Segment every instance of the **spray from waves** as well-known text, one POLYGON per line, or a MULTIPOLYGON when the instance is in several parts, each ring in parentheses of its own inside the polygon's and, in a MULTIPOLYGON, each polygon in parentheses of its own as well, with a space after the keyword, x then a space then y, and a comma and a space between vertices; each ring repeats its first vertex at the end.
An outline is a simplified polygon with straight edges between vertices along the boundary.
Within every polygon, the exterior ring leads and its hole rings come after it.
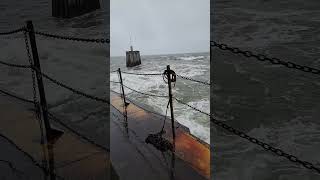
POLYGON ((178 59, 183 60, 193 60, 202 59, 205 57, 203 56, 188 56, 184 57, 178 57, 178 59))
MULTIPOLYGON (((171 68, 178 74, 184 76, 202 80, 209 81, 209 55, 205 54, 197 55, 192 54, 188 57, 197 57, 196 61, 184 60, 176 60, 182 57, 186 57, 188 56, 182 54, 172 55, 146 56, 142 58, 142 64, 133 68, 129 68, 125 67, 125 57, 111 58, 111 70, 114 70, 120 67, 122 71, 137 73, 160 73, 165 69, 167 64, 170 64, 171 68)), ((174 107, 175 119, 180 123, 189 128, 192 134, 210 144, 210 124, 209 118, 205 115, 195 111, 188 107, 175 101, 174 102, 174 107)), ((209 87, 199 85, 189 81, 181 79, 179 79, 173 89, 173 95, 182 100, 190 105, 209 113, 209 87)), ((124 73, 122 75, 124 84, 138 91, 151 94, 164 95, 168 95, 168 88, 163 80, 162 76, 138 76, 124 73)), ((167 98, 155 97, 148 97, 144 95, 138 94, 129 89, 125 88, 125 94, 131 99, 133 99, 147 106, 153 110, 164 115, 165 115, 166 107, 168 100, 167 98)), ((110 83, 110 88, 115 91, 120 92, 119 84, 110 83)), ((119 81, 118 73, 112 73, 110 77, 110 81, 119 81)))

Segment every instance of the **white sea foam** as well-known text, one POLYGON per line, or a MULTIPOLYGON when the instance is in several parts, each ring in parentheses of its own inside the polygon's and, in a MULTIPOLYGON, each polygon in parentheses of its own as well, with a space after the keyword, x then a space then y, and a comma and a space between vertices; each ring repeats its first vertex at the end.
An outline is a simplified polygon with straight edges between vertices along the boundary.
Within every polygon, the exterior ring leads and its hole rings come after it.
MULTIPOLYGON (((125 61, 121 61, 111 60, 111 70, 120 67, 122 71, 137 73, 162 73, 168 63, 170 66, 177 74, 197 79, 201 78, 208 80, 210 75, 205 75, 209 70, 208 62, 205 61, 197 63, 191 61, 187 61, 183 63, 180 61, 174 61, 177 57, 181 57, 181 55, 175 55, 168 56, 158 55, 160 56, 146 57, 142 57, 142 64, 133 68, 128 68, 124 67, 125 61)), ((209 118, 206 116, 180 103, 174 102, 175 119, 182 124, 190 129, 191 133, 210 144, 210 133, 209 118)), ((162 76, 139 76, 122 73, 123 81, 125 85, 138 91, 151 94, 164 95, 168 95, 168 87, 164 82, 162 76)), ((197 95, 199 87, 195 84, 189 81, 183 81, 183 84, 190 88, 181 87, 177 86, 173 88, 173 94, 174 94, 182 98, 192 98, 186 102, 190 105, 209 113, 209 88, 207 92, 202 92, 200 99, 197 95)), ((139 102, 149 106, 153 108, 153 110, 165 115, 166 107, 168 101, 166 98, 154 97, 147 97, 134 92, 132 90, 125 88, 125 93, 128 94, 128 98, 138 98, 139 102)), ((109 78, 113 81, 119 81, 117 73, 113 73, 109 78)), ((111 88, 119 93, 119 84, 111 83, 111 88)), ((178 81, 182 81, 180 78, 178 81)))
POLYGON ((178 57, 178 59, 190 61, 191 60, 203 59, 205 57, 203 56, 187 56, 183 57, 178 57))

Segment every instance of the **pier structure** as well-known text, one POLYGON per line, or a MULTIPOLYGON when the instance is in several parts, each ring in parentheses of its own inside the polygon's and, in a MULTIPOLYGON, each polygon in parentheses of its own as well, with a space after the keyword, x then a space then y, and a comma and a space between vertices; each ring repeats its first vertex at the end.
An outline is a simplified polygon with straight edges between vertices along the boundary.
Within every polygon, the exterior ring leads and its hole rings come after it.
POLYGON ((98 0, 52 0, 52 15, 53 17, 62 18, 70 18, 82 15, 87 13, 92 12, 98 9, 100 9, 100 1, 98 0))
POLYGON ((140 53, 139 51, 134 51, 132 46, 130 46, 130 51, 126 51, 126 65, 127 67, 131 67, 136 66, 141 64, 141 60, 140 53))
MULTIPOLYGON (((206 180, 210 179, 210 149, 209 145, 191 134, 188 128, 175 121, 175 127, 180 127, 175 130, 175 150, 173 154, 170 150, 160 150, 152 144, 146 142, 147 137, 151 134, 158 132, 163 123, 164 116, 154 114, 140 107, 134 102, 127 99, 131 104, 124 109, 122 95, 112 91, 111 94, 111 118, 110 122, 111 148, 111 161, 119 175, 121 179, 130 179, 129 177, 136 177, 140 176, 149 179, 160 180, 171 179, 173 174, 174 179, 194 180, 192 179, 206 180)), ((165 133, 162 137, 173 144, 172 140, 171 122, 168 116, 164 128, 165 133)))

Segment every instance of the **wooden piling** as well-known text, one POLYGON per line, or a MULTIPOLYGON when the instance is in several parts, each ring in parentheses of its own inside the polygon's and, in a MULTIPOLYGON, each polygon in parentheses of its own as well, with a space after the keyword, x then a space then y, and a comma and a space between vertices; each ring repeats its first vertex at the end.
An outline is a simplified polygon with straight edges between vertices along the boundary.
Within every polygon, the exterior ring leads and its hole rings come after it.
POLYGON ((141 64, 141 60, 140 53, 139 51, 133 51, 133 49, 131 45, 131 50, 126 52, 126 65, 127 67, 131 67, 136 66, 141 64))
POLYGON ((91 12, 95 10, 100 9, 100 1, 98 0, 52 0, 52 15, 53 17, 62 18, 70 18, 78 16, 91 12))

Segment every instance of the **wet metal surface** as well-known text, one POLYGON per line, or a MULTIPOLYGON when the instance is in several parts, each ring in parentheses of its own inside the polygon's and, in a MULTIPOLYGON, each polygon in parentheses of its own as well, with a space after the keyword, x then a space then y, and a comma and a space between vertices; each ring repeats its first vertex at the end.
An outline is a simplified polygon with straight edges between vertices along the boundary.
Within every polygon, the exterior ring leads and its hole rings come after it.
MULTIPOLYGON (((150 113, 136 106, 132 103, 126 108, 127 118, 124 118, 125 109, 123 107, 123 101, 120 96, 112 92, 110 97, 113 107, 111 107, 111 133, 111 160, 115 167, 117 172, 119 172, 121 179, 131 179, 123 174, 123 173, 139 175, 143 174, 145 178, 166 179, 210 179, 210 150, 209 145, 192 136, 186 128, 179 124, 175 124, 176 130, 175 152, 172 156, 172 152, 168 151, 163 153, 151 145, 144 142, 148 135, 158 133, 161 129, 164 117, 150 113), (121 147, 116 144, 127 144, 127 148, 121 147), (126 167, 122 168, 120 164, 122 164, 126 162, 126 167), (130 152, 130 148, 135 149, 139 149, 138 152, 131 150, 130 152), (123 135, 122 140, 118 139, 121 133, 123 135), (124 156, 127 157, 121 160, 120 156, 124 156), (144 170, 143 166, 149 167, 144 170), (120 128, 124 131, 120 133, 120 128), (148 168, 153 167, 153 170, 148 168), (150 171, 149 175, 147 171, 150 171)), ((171 124, 168 117, 164 129, 167 132, 162 136, 172 143, 171 124)))
MULTIPOLYGON (((56 174, 66 179, 75 180, 86 180, 92 178, 102 180, 108 179, 107 169, 110 168, 109 154, 66 130, 54 124, 57 128, 64 130, 64 134, 57 140, 53 147, 53 157, 56 174)), ((28 111, 26 107, 20 107, 12 102, 8 101, 2 101, 0 104, 1 113, 0 132, 15 142, 20 147, 34 158, 38 162, 41 164, 43 157, 42 149, 40 143, 40 134, 39 125, 32 112, 28 111)))

